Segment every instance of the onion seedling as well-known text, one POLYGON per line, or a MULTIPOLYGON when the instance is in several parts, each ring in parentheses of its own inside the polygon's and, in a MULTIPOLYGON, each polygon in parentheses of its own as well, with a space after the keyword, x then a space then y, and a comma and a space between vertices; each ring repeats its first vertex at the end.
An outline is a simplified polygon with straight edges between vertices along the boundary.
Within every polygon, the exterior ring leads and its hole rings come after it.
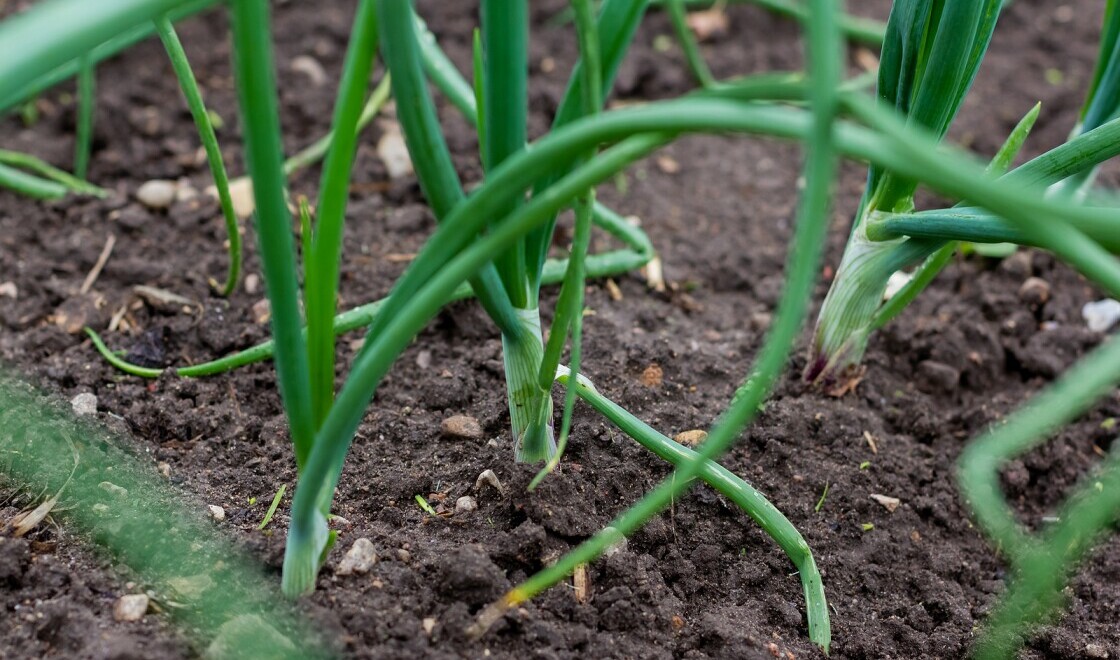
MULTIPOLYGON (((774 75, 731 81, 688 97, 599 113, 603 97, 647 4, 644 0, 606 0, 594 26, 587 0, 573 3, 582 57, 550 132, 526 148, 524 131, 525 5, 500 16, 485 8, 477 55, 476 94, 451 72, 404 0, 360 1, 342 77, 315 221, 305 212, 304 288, 300 288, 287 199, 266 0, 234 0, 231 6, 238 91, 257 212, 262 264, 272 311, 273 342, 208 370, 274 353, 282 401, 288 417, 298 472, 283 572, 283 589, 290 597, 309 592, 334 539, 325 522, 349 447, 380 382, 405 348, 448 301, 474 292, 502 334, 507 355, 509 394, 520 458, 548 457, 552 425, 550 386, 555 379, 567 387, 560 439, 564 439, 574 395, 583 398, 645 446, 677 466, 672 476, 601 532, 482 611, 473 633, 480 634, 505 612, 557 582, 645 523, 700 477, 732 499, 773 536, 802 571, 812 640, 827 649, 830 637, 823 589, 804 540, 762 496, 715 464, 749 423, 784 370, 807 312, 822 253, 839 154, 869 162, 873 171, 863 206, 906 212, 918 182, 986 210, 1028 241, 1046 246, 1112 293, 1120 292, 1120 264, 1092 234, 1119 221, 1116 212, 1073 205, 1066 195, 1044 198, 1036 189, 1085 170, 1120 151, 1120 119, 1104 123, 1000 179, 954 148, 938 149, 939 140, 967 89, 993 26, 998 5, 899 0, 892 14, 880 87, 888 106, 841 87, 840 3, 812 0, 805 12, 810 77, 774 75), (806 144, 805 185, 789 254, 786 282, 774 321, 754 368, 696 452, 677 446, 604 398, 578 372, 582 278, 593 271, 594 255, 585 257, 592 219, 610 216, 593 202, 594 187, 675 138, 691 133, 747 133, 797 140, 806 144), (334 306, 349 174, 368 81, 379 36, 417 176, 440 224, 384 301, 336 318, 334 306), (479 125, 485 180, 468 194, 463 191, 438 125, 427 75, 479 125), (564 283, 548 346, 542 341, 536 309, 558 212, 575 206, 576 231, 570 258, 554 272, 564 283), (368 327, 368 335, 336 397, 334 390, 334 335, 340 327, 368 327), (569 331, 573 339, 571 371, 558 364, 569 331), (307 314, 306 335, 299 307, 301 294, 307 314)), ((88 33, 63 25, 38 47, 40 59, 0 60, 0 101, 102 40, 136 27, 135 17, 95 6, 88 15, 88 33), (9 79, 9 68, 21 63, 33 68, 9 79), (54 44, 55 34, 83 47, 54 44)), ((1067 421, 1058 405, 1047 405, 1043 415, 1013 426, 1013 439, 974 454, 980 479, 963 478, 982 507, 998 503, 989 488, 993 466, 1026 428, 1033 433, 1067 421)), ((1114 493, 1108 480, 1102 495, 1071 506, 1070 523, 1053 542, 1081 541, 1101 526, 1114 493)), ((143 22, 162 16, 174 3, 165 0, 121 0, 143 22)), ((1107 349, 1107 368, 1092 363, 1091 393, 1114 381, 1114 348, 1107 349)), ((1000 535, 1001 510, 988 508, 977 516, 1000 535)), ((78 0, 52 0, 47 18, 78 0)), ((1053 397, 1075 397, 1067 386, 1053 397)), ((869 226, 879 217, 860 213, 869 226)))
MULTIPOLYGON (((991 37, 1001 5, 1000 0, 899 0, 892 5, 881 55, 878 82, 878 97, 906 116, 908 124, 925 127, 938 137, 943 136, 956 114, 976 74, 991 37)), ((917 182, 873 166, 841 264, 820 312, 805 376, 810 381, 835 379, 841 371, 860 361, 890 274, 935 252, 936 246, 927 241, 876 241, 867 236, 867 222, 879 212, 907 213, 913 209, 917 182)))
MULTIPOLYGON (((860 362, 870 333, 889 322, 928 285, 949 260, 962 240, 982 244, 1021 244, 1056 250, 1064 241, 1050 232, 1046 238, 1026 231, 991 211, 960 204, 952 209, 913 212, 914 184, 873 169, 845 253, 820 314, 806 375, 809 380, 829 382, 860 362), (899 269, 921 262, 912 280, 886 303, 880 303, 888 280, 899 269)), ((938 41, 938 35, 968 34, 968 24, 946 23, 951 16, 948 3, 937 24, 920 30, 913 22, 915 15, 899 11, 905 3, 899 3, 893 8, 880 70, 879 95, 908 115, 908 121, 943 135, 979 65, 1000 5, 997 1, 982 11, 978 5, 966 10, 978 24, 971 42, 954 43, 949 35, 938 41), (932 60, 940 42, 951 52, 932 60), (939 91, 947 80, 957 90, 939 91)), ((1120 108, 1120 53, 1115 36, 1120 32, 1120 13, 1111 1, 1106 8, 1104 32, 1096 69, 1075 135, 1084 136, 1113 119, 1120 108)), ((1099 159, 1072 160, 1063 171, 1036 181, 1050 186, 1050 198, 1064 197, 1070 201, 1084 201, 1099 159)), ((1117 219, 1099 214, 1095 220, 1074 221, 1073 227, 1112 253, 1120 252, 1117 219)), ((988 169, 991 175, 1003 174, 1023 143, 1038 113, 1037 106, 1019 123, 988 169)), ((1007 174, 1006 179, 1024 181, 1032 176, 1035 160, 1007 174)), ((931 3, 918 3, 929 15, 931 3)))
MULTIPOLYGON (((520 152, 491 173, 491 179, 453 210, 409 271, 429 274, 414 275, 410 286, 403 277, 394 292, 397 314, 384 314, 384 332, 372 333, 320 431, 304 466, 293 510, 287 577, 289 592, 309 588, 329 537, 316 534, 323 496, 337 479, 347 447, 378 382, 398 354, 464 280, 531 229, 538 227, 584 190, 666 141, 669 136, 695 130, 760 132, 790 138, 805 137, 811 125, 808 115, 795 109, 753 104, 740 99, 700 98, 666 102, 608 113, 548 136, 528 152, 520 152), (509 202, 515 191, 526 188, 557 162, 568 162, 595 145, 617 141, 638 134, 582 166, 556 184, 553 194, 533 198, 493 231, 471 244, 496 209, 509 202)), ((1041 205, 1028 191, 998 188, 986 182, 959 156, 932 157, 928 137, 882 135, 842 123, 835 127, 836 148, 914 178, 928 178, 933 186, 970 199, 1015 217, 1022 216, 1021 199, 1041 205)), ((754 378, 736 401, 726 417, 739 427, 755 412, 764 392, 763 383, 754 378)), ((1115 153, 1116 140, 1095 139, 1106 134, 1115 137, 1117 126, 1108 124, 1100 135, 1079 145, 1092 147, 1098 159, 1115 153)), ((799 263, 796 269, 800 295, 808 296, 814 265, 799 263)), ((785 357, 764 353, 769 381, 781 370, 785 357)), ((804 84, 792 80, 776 90, 782 96, 794 98, 804 94, 804 84)), ((1070 149, 1041 161, 1054 170, 1067 167, 1070 149)), ((649 506, 626 520, 629 526, 621 529, 633 529, 657 506, 649 506)), ((796 255, 812 254, 813 240, 800 233, 796 255)), ((1084 216, 1069 209, 1047 206, 1044 210, 1059 218, 1084 216)), ((728 426, 718 437, 725 445, 737 432, 728 426)), ((796 328, 786 321, 778 326, 788 339, 796 328)), ((547 587, 547 581, 537 581, 536 589, 547 587)), ((673 497, 660 489, 657 498, 673 497)), ((532 594, 521 590, 519 599, 532 594)))
MULTIPOLYGON (((680 463, 673 475, 605 529, 483 610, 475 626, 475 634, 481 634, 505 612, 559 581, 578 566, 593 560, 623 536, 634 532, 651 517, 668 506, 699 475, 706 463, 726 451, 756 412, 783 370, 796 335, 805 316, 824 242, 833 183, 838 161, 833 143, 833 120, 838 108, 837 89, 840 78, 841 45, 835 23, 837 3, 826 0, 814 0, 809 24, 810 102, 813 112, 812 121, 806 132, 808 152, 805 168, 807 187, 800 209, 790 253, 788 277, 775 320, 753 372, 736 394, 730 405, 696 455, 680 463)), ((817 622, 825 628, 812 638, 827 652, 830 638, 827 619, 817 622)))

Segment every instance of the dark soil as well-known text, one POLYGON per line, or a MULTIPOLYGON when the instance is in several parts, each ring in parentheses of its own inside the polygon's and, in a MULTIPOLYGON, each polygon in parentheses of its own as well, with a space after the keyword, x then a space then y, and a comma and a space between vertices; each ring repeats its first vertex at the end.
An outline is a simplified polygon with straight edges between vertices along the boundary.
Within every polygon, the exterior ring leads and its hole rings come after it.
MULTIPOLYGON (((599 529, 668 473, 666 466, 585 407, 577 407, 572 444, 561 468, 534 493, 525 492, 535 468, 513 465, 498 336, 478 307, 465 302, 446 309, 409 349, 378 392, 354 444, 336 499, 336 513, 349 521, 311 599, 345 634, 341 642, 352 657, 820 657, 807 638, 800 584, 787 558, 741 512, 707 488, 697 487, 630 540, 627 548, 590 566, 590 602, 578 604, 570 587, 557 587, 507 617, 481 642, 467 642, 462 631, 479 607, 599 529), (335 575, 342 552, 361 536, 372 540, 381 560, 366 576, 335 575), (436 521, 414 503, 416 493, 449 506, 469 491, 478 498, 478 511, 436 521), (480 419, 483 440, 442 438, 440 421, 456 413, 480 419), (470 491, 485 469, 495 470, 507 493, 470 491)), ((1099 294, 1048 254, 1025 251, 1001 262, 975 258, 958 261, 898 320, 870 342, 866 377, 853 394, 837 399, 802 388, 800 355, 759 418, 724 463, 763 490, 805 535, 821 567, 833 616, 833 658, 962 657, 1004 587, 1007 568, 970 522, 955 485, 954 463, 968 439, 1016 408, 1103 338, 1086 329, 1079 308, 1099 294), (1053 295, 1044 305, 1020 299, 1018 288, 1031 275, 1048 281, 1053 295), (898 497, 902 507, 889 514, 870 494, 898 497)), ((99 69, 98 119, 91 178, 114 191, 110 199, 36 203, 0 191, 0 282, 14 282, 19 298, 0 297, 0 358, 60 397, 96 393, 101 417, 156 464, 163 461, 191 504, 224 506, 226 527, 279 576, 289 497, 266 534, 255 530, 276 488, 294 484, 295 470, 270 363, 207 379, 141 381, 106 366, 85 338, 56 326, 57 315, 78 313, 99 330, 125 305, 128 330, 106 333, 110 344, 156 363, 181 365, 212 359, 267 337, 252 308, 264 295, 240 289, 228 302, 210 293, 206 279, 224 277, 223 231, 217 205, 204 195, 152 213, 133 200, 138 184, 153 178, 184 179, 200 191, 210 182, 193 127, 159 43, 147 41, 99 69), (197 307, 157 309, 132 294, 143 283, 198 301, 197 307), (111 233, 117 244, 90 295, 76 293, 111 233)), ((599 281, 588 287, 584 369, 602 391, 666 434, 710 426, 751 364, 779 293, 800 162, 796 147, 765 141, 693 138, 675 144, 650 160, 600 192, 617 210, 640 217, 664 260, 668 293, 651 292, 639 273, 618 278, 620 301, 599 281), (654 363, 664 372, 660 386, 643 386, 640 375, 654 363)), ((43 525, 27 539, 0 538, 0 657, 163 658, 197 654, 171 621, 151 613, 137 624, 114 622, 115 598, 134 589, 107 559, 63 527, 43 525)), ((1095 57, 1101 3, 1020 0, 1009 7, 952 137, 988 155, 1038 99, 1044 106, 1027 155, 1058 145, 1072 127, 1095 57)), ((349 212, 341 297, 346 307, 380 297, 434 225, 415 181, 390 182, 374 148, 381 129, 375 126, 361 143, 349 212)), ((317 58, 334 81, 341 66, 352 3, 280 3, 275 17, 286 146, 294 151, 327 130, 334 91, 290 66, 301 54, 317 58)), ((1094 553, 1069 588, 1069 614, 1033 637, 1025 658, 1095 658, 1120 656, 1120 548, 1114 538, 1094 553)), ((1035 526, 1095 464, 1116 436, 1101 423, 1120 414, 1116 396, 1005 471, 1005 488, 1028 523, 1035 526)), ((729 33, 704 46, 717 76, 798 67, 801 42, 796 25, 748 6, 733 6, 729 33)), ((226 122, 220 136, 233 174, 243 172, 225 18, 218 12, 184 22, 180 32, 210 104, 226 122)), ((616 99, 674 96, 693 87, 678 50, 654 48, 671 29, 656 11, 645 22, 618 79, 616 99)), ((543 132, 562 92, 576 46, 569 27, 547 23, 564 2, 534 3, 532 130, 543 132)), ((4 144, 68 165, 75 114, 69 88, 41 98, 38 124, 3 120, 4 144)), ((426 3, 421 7, 454 60, 466 71, 475 10, 466 3, 426 3)), ((863 183, 862 166, 844 169, 820 299, 836 263, 863 183)), ((466 183, 479 180, 474 136, 449 108, 444 121, 466 183)), ((9 490, 0 495, 0 519, 7 520, 29 501, 9 490)), ((856 11, 885 18, 887 2, 850 3, 856 11)), ((318 172, 297 175, 295 192, 313 192, 318 172)), ((249 229, 246 272, 259 273, 249 229)), ((339 341, 343 358, 353 356, 355 334, 339 341)))

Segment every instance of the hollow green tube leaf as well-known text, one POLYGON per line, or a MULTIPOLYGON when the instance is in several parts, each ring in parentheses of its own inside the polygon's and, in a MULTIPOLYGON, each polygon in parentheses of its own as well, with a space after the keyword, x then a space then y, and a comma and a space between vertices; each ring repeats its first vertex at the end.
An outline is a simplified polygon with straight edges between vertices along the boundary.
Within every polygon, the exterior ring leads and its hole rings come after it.
MULTIPOLYGON (((437 220, 444 218, 463 198, 462 188, 440 129, 437 115, 423 73, 414 15, 409 0, 378 0, 378 13, 381 23, 381 39, 383 55, 392 76, 393 95, 397 100, 398 114, 416 173, 422 189, 437 220)), ((504 334, 515 338, 523 331, 496 270, 489 266, 472 280, 472 287, 487 312, 504 334)), ((428 275, 411 269, 398 284, 405 290, 414 290, 428 275)), ((387 313, 392 315, 394 302, 389 300, 387 313)))
POLYGON ((317 221, 311 243, 311 264, 306 268, 305 297, 307 312, 307 344, 312 412, 317 429, 329 412, 334 397, 335 355, 333 320, 335 315, 345 216, 349 194, 349 185, 360 121, 378 43, 378 26, 374 0, 361 0, 358 6, 345 60, 332 123, 333 139, 326 158, 320 183, 317 221))
POLYGON ((0 104, 16 103, 23 99, 16 97, 24 86, 49 73, 54 69, 86 54, 94 48, 130 29, 146 24, 176 8, 189 4, 188 0, 115 0, 111 2, 91 2, 87 0, 46 0, 0 23, 0 104))
MULTIPOLYGON (((481 20, 482 70, 481 85, 484 111, 481 115, 479 137, 485 168, 491 169, 524 147, 527 137, 528 89, 528 48, 529 20, 527 0, 481 0, 481 20)), ((530 299, 525 264, 525 245, 519 242, 494 262, 512 305, 519 309, 537 308, 535 301, 530 299)), ((521 200, 514 199, 510 208, 500 210, 495 219, 503 217, 521 200)))
POLYGON ((235 70, 246 143, 246 158, 253 184, 262 266, 272 316, 271 324, 280 392, 288 418, 298 466, 302 467, 310 454, 314 431, 308 384, 307 351, 302 333, 291 217, 284 194, 283 156, 280 143, 280 129, 267 0, 234 0, 231 5, 235 70))
POLYGON ((233 205, 228 176, 215 131, 201 93, 185 52, 169 17, 163 16, 156 20, 156 30, 165 48, 191 113, 205 151, 225 221, 229 256, 229 265, 225 284, 217 287, 225 297, 233 293, 239 279, 242 253, 240 228, 233 205))
MULTIPOLYGON (((600 61, 602 69, 600 79, 602 86, 601 98, 606 98, 613 84, 619 66, 649 5, 649 0, 604 0, 597 20, 600 61)), ((530 275, 534 298, 539 294, 539 273, 546 259, 555 229, 555 218, 550 223, 534 231, 526 240, 526 264, 530 275)), ((583 96, 581 90, 584 79, 581 71, 582 63, 577 62, 553 122, 554 129, 565 125, 582 115, 583 96)), ((559 168, 555 168, 533 186, 533 195, 539 195, 565 172, 559 168)))

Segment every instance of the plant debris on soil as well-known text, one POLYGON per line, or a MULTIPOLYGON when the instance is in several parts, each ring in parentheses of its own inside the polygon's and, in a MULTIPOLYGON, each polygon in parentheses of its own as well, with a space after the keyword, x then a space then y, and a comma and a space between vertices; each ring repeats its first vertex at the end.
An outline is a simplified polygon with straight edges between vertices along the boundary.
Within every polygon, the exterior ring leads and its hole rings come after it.
MULTIPOLYGON (((479 642, 463 634, 478 609, 596 531, 668 474, 668 466, 580 405, 562 466, 531 494, 525 489, 538 467, 513 464, 498 333, 474 303, 447 308, 405 354, 379 389, 354 442, 335 501, 339 540, 306 607, 326 622, 350 657, 822 658, 807 637, 800 584, 787 558, 742 512, 700 485, 611 554, 506 617, 479 642), (436 510, 434 517, 417 506, 417 495, 436 510)), ((192 122, 159 42, 150 39, 100 67, 91 180, 113 192, 106 200, 72 198, 43 204, 0 191, 0 359, 60 398, 93 393, 97 415, 200 508, 222 507, 220 526, 279 576, 295 467, 270 363, 200 380, 126 377, 100 359, 80 328, 104 329, 109 346, 148 366, 184 365, 212 359, 266 339, 252 229, 247 225, 246 279, 229 300, 215 296, 207 282, 225 270, 224 228, 192 122), (149 208, 136 198, 141 184, 158 178, 179 182, 169 208, 149 208), (116 244, 87 293, 79 291, 111 235, 116 244), (257 530, 281 484, 288 490, 268 527, 257 530)), ((970 522, 955 485, 954 463, 967 440, 1017 407, 1104 337, 1086 327, 1080 309, 1101 295, 1047 253, 1022 251, 1001 261, 972 256, 958 260, 899 319, 870 340, 864 377, 840 398, 803 388, 800 352, 775 394, 723 464, 763 491, 803 534, 815 553, 832 609, 833 658, 962 658, 1008 578, 1004 563, 970 522), (1019 294, 1031 277, 1047 284, 1048 297, 1019 294)), ((605 202, 642 221, 662 259, 666 291, 652 291, 639 273, 588 284, 583 369, 600 390, 670 437, 708 428, 749 368, 780 292, 783 261, 797 197, 799 150, 791 143, 710 137, 683 139, 599 190, 605 202)), ((143 589, 87 541, 48 521, 21 538, 0 533, 0 655, 6 658, 181 658, 200 652, 167 615, 122 608, 120 598, 143 589)), ((950 138, 988 156, 1036 100, 1043 108, 1026 156, 1060 144, 1073 125, 1092 71, 1100 22, 1099 2, 1019 0, 1004 10, 991 50, 950 138)), ((392 256, 416 253, 435 225, 413 176, 392 177, 377 153, 378 123, 360 141, 347 224, 341 295, 347 307, 383 296, 407 264, 392 256)), ((286 149, 291 153, 326 132, 353 2, 276 4, 274 22, 286 149), (327 81, 307 75, 310 60, 327 73, 327 81)), ((1028 525, 1041 526, 1072 485, 1089 474, 1116 437, 1120 398, 1115 396, 1004 471, 1004 489, 1028 525)), ((1028 658, 1120 658, 1120 550, 1114 537, 1092 554, 1068 589, 1069 613, 1038 631, 1022 655, 1028 658)), ((702 47, 717 76, 801 67, 798 25, 752 6, 732 5, 727 30, 712 34, 702 47)), ((224 120, 219 135, 232 174, 243 173, 225 15, 217 10, 182 23, 180 34, 210 106, 224 120)), ((665 15, 651 10, 620 73, 612 99, 629 101, 681 94, 693 86, 678 48, 657 48, 672 31, 665 15)), ((534 2, 530 130, 541 135, 555 110, 577 50, 570 28, 550 21, 566 2, 534 2)), ((65 165, 71 156, 75 114, 71 87, 67 84, 39 98, 39 121, 2 120, 3 144, 65 165)), ((475 5, 426 1, 418 8, 460 69, 469 72, 475 5)), ((862 186, 864 167, 848 163, 839 190, 827 264, 837 264, 862 186)), ((451 107, 442 108, 451 148, 467 186, 481 178, 475 135, 451 107)), ((38 503, 36 484, 6 484, 0 474, 0 526, 38 503)), ((885 18, 889 2, 850 3, 854 11, 885 18)), ((293 193, 313 193, 317 171, 295 175, 293 193)), ((357 352, 360 334, 339 341, 344 361, 357 352)), ((853 72, 871 55, 853 48, 853 72)), ((1117 168, 1107 167, 1100 180, 1115 186, 1117 168)))

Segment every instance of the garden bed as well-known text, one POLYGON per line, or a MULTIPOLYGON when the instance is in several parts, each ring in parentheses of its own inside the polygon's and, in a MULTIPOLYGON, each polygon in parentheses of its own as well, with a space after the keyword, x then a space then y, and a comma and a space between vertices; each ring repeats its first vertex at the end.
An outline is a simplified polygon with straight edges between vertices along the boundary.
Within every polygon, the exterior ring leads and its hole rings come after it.
MULTIPOLYGON (((590 566, 591 597, 579 603, 572 588, 557 587, 509 615, 479 642, 462 633, 478 608, 594 532, 669 473, 665 464, 580 405, 562 467, 528 494, 535 467, 513 464, 499 337, 481 309, 469 302, 449 306, 406 353, 377 392, 351 451, 335 502, 340 540, 305 607, 352 657, 683 657, 818 657, 806 634, 800 584, 787 558, 744 514, 705 487, 696 487, 616 552, 590 566), (380 560, 367 575, 335 575, 342 553, 362 536, 373 542, 380 560), (476 498, 478 510, 435 519, 416 506, 416 494, 451 507, 463 494, 476 498), (440 425, 452 415, 474 416, 483 430, 480 438, 451 436, 440 425), (497 473, 505 492, 473 487, 487 468, 497 473)), ((1016 407, 1103 338, 1085 327, 1080 307, 1099 295, 1044 252, 1023 251, 1000 262, 973 257, 956 262, 902 316, 870 342, 863 382, 839 399, 806 389, 799 380, 803 350, 758 419, 723 463, 765 493, 802 533, 815 552, 832 610, 833 658, 961 657, 1003 586, 1005 566, 969 521, 954 482, 954 463, 966 441, 1016 407), (1048 301, 1020 288, 1032 276, 1048 283, 1048 301), (899 499, 893 513, 870 495, 899 499)), ((165 364, 198 363, 266 339, 255 249, 247 249, 246 281, 228 301, 212 293, 206 280, 223 278, 225 259, 220 208, 204 193, 155 212, 135 201, 134 192, 146 179, 183 179, 200 192, 211 182, 192 123, 160 44, 149 40, 100 67, 91 180, 114 191, 108 199, 38 203, 0 192, 0 281, 15 284, 16 298, 0 295, 0 359, 60 397, 95 393, 101 419, 167 472, 189 503, 223 507, 222 530, 240 540, 279 577, 289 496, 265 532, 256 530, 277 487, 294 485, 295 469, 273 370, 267 363, 201 380, 126 377, 99 359, 86 337, 61 327, 79 318, 101 331, 121 308, 130 330, 105 333, 110 346, 165 364), (135 285, 156 287, 197 302, 159 305, 136 295, 135 285), (116 244, 89 294, 76 293, 112 234, 116 244)), ((588 286, 583 369, 603 392, 667 435, 709 427, 745 374, 778 298, 800 164, 796 147, 770 141, 692 137, 674 144, 599 190, 612 207, 641 219, 663 261, 667 291, 652 291, 639 273, 588 286)), ((0 538, 0 655, 7 657, 191 657, 196 651, 171 620, 150 613, 139 623, 116 623, 112 607, 120 595, 144 588, 64 527, 44 525, 24 540, 0 538)), ((1008 8, 951 138, 989 155, 1036 100, 1044 104, 1025 157, 1060 144, 1073 126, 1096 54, 1101 8, 1087 0, 1061 4, 1019 0, 1008 8)), ((376 123, 360 142, 348 216, 341 294, 343 308, 381 297, 436 225, 413 178, 391 180, 374 147, 383 130, 376 123)), ((327 131, 353 3, 291 3, 274 9, 282 115, 289 154, 327 131), (311 56, 328 74, 324 84, 293 60, 311 56)), ((1120 414, 1116 396, 1004 472, 1004 487, 1026 521, 1036 527, 1110 445, 1116 432, 1101 423, 1120 414)), ((1032 639, 1026 657, 1117 657, 1120 653, 1120 556, 1115 539, 1094 553, 1070 588, 1070 613, 1032 639)), ((798 26, 752 7, 733 6, 729 32, 703 46, 717 76, 801 67, 798 26)), ((226 22, 220 11, 183 22, 180 33, 209 104, 225 121, 219 135, 232 173, 243 173, 226 22)), ((664 15, 651 12, 621 70, 613 98, 629 101, 680 94, 693 86, 664 15)), ((545 131, 577 53, 571 29, 549 23, 565 2, 534 3, 530 133, 545 131)), ((68 163, 75 113, 66 87, 44 96, 38 123, 3 120, 4 146, 68 163)), ((468 70, 474 7, 427 1, 419 9, 461 70, 468 70)), ((848 164, 841 181, 826 264, 836 267, 863 182, 863 167, 848 164)), ((479 181, 474 132, 449 108, 442 115, 464 182, 479 181)), ((11 489, 0 491, 0 521, 12 517, 25 500, 11 489)), ((850 3, 853 11, 885 18, 886 2, 850 3)), ((318 173, 305 171, 294 179, 293 192, 312 192, 318 173)), ((342 358, 353 357, 360 334, 339 341, 342 358)), ((853 53, 853 70, 871 55, 853 53)))

